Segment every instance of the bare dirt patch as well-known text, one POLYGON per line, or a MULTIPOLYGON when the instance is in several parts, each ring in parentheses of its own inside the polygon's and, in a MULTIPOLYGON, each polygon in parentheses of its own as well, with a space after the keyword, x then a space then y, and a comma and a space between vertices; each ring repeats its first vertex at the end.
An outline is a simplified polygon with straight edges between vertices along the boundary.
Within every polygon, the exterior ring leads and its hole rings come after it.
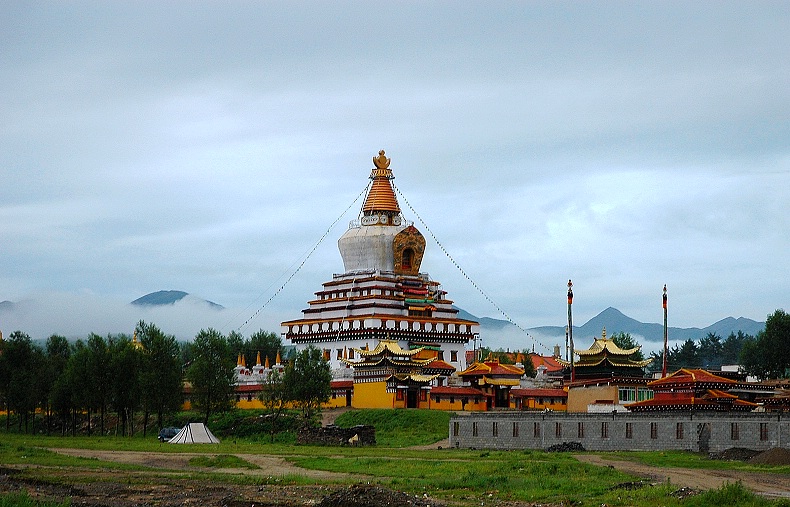
POLYGON ((667 467, 657 467, 629 461, 609 459, 593 454, 576 454, 575 457, 581 462, 601 466, 606 466, 627 472, 633 475, 649 478, 653 482, 668 482, 681 488, 690 488, 698 491, 703 490, 716 489, 727 483, 734 483, 739 482, 745 487, 759 494, 772 497, 790 497, 790 474, 783 474, 739 471, 731 470, 694 469, 667 467))

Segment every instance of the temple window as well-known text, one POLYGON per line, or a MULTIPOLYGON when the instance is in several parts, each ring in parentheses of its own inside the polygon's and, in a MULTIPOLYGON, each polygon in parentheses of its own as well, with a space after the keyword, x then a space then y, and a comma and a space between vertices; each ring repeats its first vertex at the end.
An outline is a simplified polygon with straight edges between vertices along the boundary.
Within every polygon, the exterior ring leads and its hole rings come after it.
POLYGON ((637 401, 643 401, 653 399, 653 393, 652 389, 644 388, 639 387, 641 388, 638 388, 637 401))
POLYGON ((636 389, 633 387, 618 387, 618 398, 620 403, 632 402, 636 401, 636 389))
POLYGON ((650 438, 653 439, 657 439, 658 437, 658 424, 655 422, 651 422, 650 429, 650 438))
POLYGON ((349 349, 348 353, 349 359, 354 359, 355 357, 354 353, 354 349, 352 348, 353 349, 349 349))
POLYGON ((459 421, 458 423, 457 421, 453 423, 453 432, 454 436, 458 436, 459 432, 459 421))
POLYGON ((560 422, 556 422, 555 425, 555 437, 557 438, 561 438, 562 434, 562 426, 560 422))
POLYGON ((517 422, 513 422, 513 437, 518 437, 519 435, 519 423, 517 422))
POLYGON ((630 439, 633 437, 632 432, 632 423, 628 422, 626 423, 625 424, 625 437, 626 439, 630 439))
POLYGON ((578 438, 584 438, 584 423, 582 422, 578 422, 578 438))
POLYGON ((451 356, 451 362, 456 362, 458 361, 457 352, 456 350, 453 350, 450 352, 451 356))
POLYGON ((402 269, 407 270, 411 270, 414 255, 414 251, 410 248, 403 249, 401 265, 402 269))
POLYGON ((498 424, 495 420, 492 424, 492 436, 497 437, 498 435, 498 424))
POLYGON ((325 360, 329 361, 331 358, 331 350, 329 349, 323 349, 323 356, 325 360))
POLYGON ((732 424, 731 422, 731 440, 739 440, 739 425, 737 422, 733 422, 732 424))
POLYGON ((760 429, 759 427, 760 435, 760 440, 763 441, 768 440, 768 424, 766 423, 760 423, 760 429))
POLYGON ((338 348, 336 351, 337 353, 337 358, 338 360, 342 359, 343 355, 343 349, 338 348))
POLYGON ((540 436, 541 431, 540 424, 539 422, 534 422, 533 429, 533 434, 535 438, 539 438, 540 436))
POLYGON ((478 437, 478 424, 477 422, 473 422, 472 425, 472 435, 476 437, 477 435, 478 437))
POLYGON ((444 360, 444 354, 442 350, 438 351, 437 358, 440 360, 444 360))
POLYGON ((601 423, 601 438, 608 438, 608 422, 605 421, 601 423))

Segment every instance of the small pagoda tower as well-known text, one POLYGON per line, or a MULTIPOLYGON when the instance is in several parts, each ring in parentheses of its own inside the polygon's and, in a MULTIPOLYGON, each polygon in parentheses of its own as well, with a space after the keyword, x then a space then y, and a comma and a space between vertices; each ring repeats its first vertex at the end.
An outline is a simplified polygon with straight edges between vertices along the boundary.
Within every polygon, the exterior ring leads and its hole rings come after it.
POLYGON ((344 267, 344 273, 333 275, 302 312, 302 318, 281 322, 282 336, 299 350, 312 345, 322 350, 332 369, 334 378, 341 379, 348 374, 347 364, 355 364, 357 351, 366 349, 365 345, 386 340, 396 342, 401 349, 406 351, 426 346, 435 347, 437 359, 445 361, 458 371, 466 368, 465 347, 479 332, 478 322, 458 318, 456 309, 439 282, 420 269, 427 242, 420 231, 403 217, 392 184, 393 176, 389 160, 383 150, 373 159, 374 167, 370 174, 371 183, 358 219, 352 221, 338 243, 344 267))

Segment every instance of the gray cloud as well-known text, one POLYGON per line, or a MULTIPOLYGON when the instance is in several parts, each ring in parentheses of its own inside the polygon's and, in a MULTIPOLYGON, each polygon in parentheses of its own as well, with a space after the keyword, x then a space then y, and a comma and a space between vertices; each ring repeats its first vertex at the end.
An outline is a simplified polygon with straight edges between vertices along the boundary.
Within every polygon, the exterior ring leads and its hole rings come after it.
MULTIPOLYGON (((392 158, 397 185, 414 210, 400 204, 430 239, 424 269, 441 281, 457 304, 479 315, 502 316, 450 263, 415 215, 415 210, 471 279, 524 327, 562 323, 566 279, 577 282, 577 310, 582 321, 611 305, 642 321, 660 321, 660 288, 669 284, 673 326, 703 326, 728 315, 762 319, 789 299, 781 271, 788 261, 786 188, 790 171, 787 140, 790 136, 790 49, 784 40, 790 9, 785 4, 721 2, 641 4, 610 2, 587 5, 533 2, 492 7, 468 3, 251 3, 185 5, 177 3, 47 5, 12 1, 0 23, 0 106, 4 120, 0 128, 0 300, 23 301, 45 293, 92 295, 124 302, 164 287, 185 290, 230 307, 255 309, 269 298, 331 224, 366 186, 371 156, 383 147, 392 158)), ((347 213, 293 280, 260 315, 269 328, 296 316, 320 285, 343 267, 335 243, 360 204, 347 213)), ((129 326, 118 316, 118 332, 129 326)))

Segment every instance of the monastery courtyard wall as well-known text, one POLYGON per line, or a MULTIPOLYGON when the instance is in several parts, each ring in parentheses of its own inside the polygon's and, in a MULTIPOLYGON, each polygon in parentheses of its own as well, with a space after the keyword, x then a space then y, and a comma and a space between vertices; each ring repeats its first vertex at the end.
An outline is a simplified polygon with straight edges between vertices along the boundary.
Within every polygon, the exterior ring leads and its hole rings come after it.
POLYGON ((676 413, 672 414, 643 413, 639 414, 623 413, 600 414, 551 412, 547 413, 502 412, 484 413, 459 413, 452 417, 449 426, 449 439, 451 447, 483 449, 546 449, 552 445, 573 442, 581 443, 586 450, 597 451, 683 450, 697 452, 718 452, 735 447, 764 450, 776 447, 790 448, 790 419, 787 415, 763 413, 729 414, 676 413))

